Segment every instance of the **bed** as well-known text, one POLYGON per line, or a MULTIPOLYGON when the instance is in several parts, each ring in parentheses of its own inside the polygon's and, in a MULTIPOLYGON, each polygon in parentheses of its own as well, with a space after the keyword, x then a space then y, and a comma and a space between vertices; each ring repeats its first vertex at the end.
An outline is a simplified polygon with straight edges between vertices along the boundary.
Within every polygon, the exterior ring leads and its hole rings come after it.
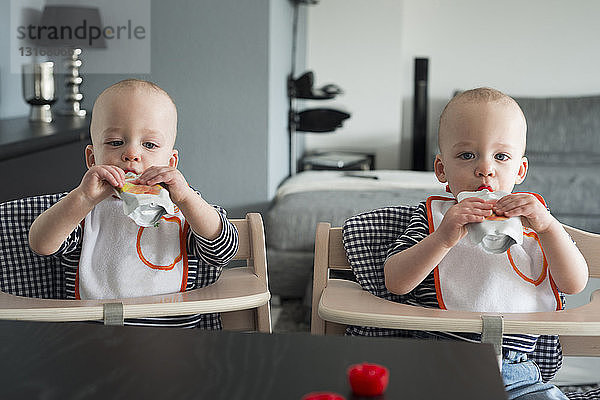
POLYGON ((272 293, 283 298, 304 298, 310 288, 312 277, 315 231, 318 222, 330 222, 334 226, 341 226, 346 219, 358 213, 385 206, 403 204, 415 204, 433 194, 445 194, 445 186, 439 183, 432 172, 393 170, 373 170, 369 171, 303 171, 289 178, 280 186, 270 208, 265 216, 265 223, 270 284, 272 293))

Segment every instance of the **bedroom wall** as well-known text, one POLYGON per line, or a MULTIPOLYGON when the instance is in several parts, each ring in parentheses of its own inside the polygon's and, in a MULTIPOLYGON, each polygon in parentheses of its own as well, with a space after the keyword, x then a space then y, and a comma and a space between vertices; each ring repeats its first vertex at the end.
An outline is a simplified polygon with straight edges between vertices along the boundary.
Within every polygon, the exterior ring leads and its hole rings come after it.
POLYGON ((570 2, 559 0, 544 0, 489 2, 474 0, 459 0, 448 2, 433 0, 373 0, 366 4, 358 0, 326 0, 309 9, 307 68, 313 69, 321 83, 336 82, 347 91, 336 103, 345 103, 353 115, 334 135, 306 135, 306 148, 310 150, 334 148, 377 152, 377 168, 408 169, 411 165, 411 138, 413 58, 429 57, 430 134, 434 136, 439 113, 455 89, 485 85, 495 87, 510 94, 521 96, 576 95, 600 93, 600 54, 596 50, 600 44, 600 27, 595 18, 600 12, 600 2, 589 0, 570 2))

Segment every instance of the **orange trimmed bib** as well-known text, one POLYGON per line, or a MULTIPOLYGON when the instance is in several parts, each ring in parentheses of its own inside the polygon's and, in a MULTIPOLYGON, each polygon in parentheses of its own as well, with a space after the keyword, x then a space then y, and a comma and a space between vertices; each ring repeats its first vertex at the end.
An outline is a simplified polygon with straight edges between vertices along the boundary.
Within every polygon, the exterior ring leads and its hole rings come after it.
POLYGON ((76 280, 76 299, 108 299, 144 296, 185 291, 188 271, 186 240, 189 227, 180 211, 176 209, 176 215, 164 215, 157 227, 140 227, 123 213, 122 200, 110 197, 97 205, 86 217, 83 224, 83 235, 81 255, 76 280))
MULTIPOLYGON (((524 227, 523 245, 514 244, 507 252, 496 254, 489 254, 476 245, 466 236, 461 239, 457 245, 453 247, 434 270, 436 292, 439 306, 443 309, 482 312, 532 312, 560 310, 562 307, 558 291, 548 269, 548 264, 537 234, 532 230, 524 227)), ((430 233, 437 229, 448 209, 457 203, 454 198, 433 196, 427 199, 427 213, 430 233)))

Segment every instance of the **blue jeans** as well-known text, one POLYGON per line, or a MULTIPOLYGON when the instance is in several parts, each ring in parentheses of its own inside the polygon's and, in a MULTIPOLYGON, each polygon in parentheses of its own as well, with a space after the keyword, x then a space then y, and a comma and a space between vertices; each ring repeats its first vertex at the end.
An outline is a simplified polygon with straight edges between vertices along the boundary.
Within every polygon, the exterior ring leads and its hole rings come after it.
POLYGON ((541 375, 538 366, 532 361, 527 359, 527 354, 510 350, 503 352, 502 369, 502 376, 504 383, 506 392, 509 400, 515 399, 524 400, 569 400, 556 386, 551 384, 542 382, 541 375))

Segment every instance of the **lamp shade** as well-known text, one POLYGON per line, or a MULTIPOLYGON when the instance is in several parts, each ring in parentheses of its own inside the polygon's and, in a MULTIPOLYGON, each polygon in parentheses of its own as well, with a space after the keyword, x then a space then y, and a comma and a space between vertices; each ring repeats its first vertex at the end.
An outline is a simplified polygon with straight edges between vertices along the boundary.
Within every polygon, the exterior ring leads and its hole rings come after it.
POLYGON ((40 45, 54 47, 101 48, 106 48, 106 43, 103 34, 103 28, 99 9, 95 7, 73 6, 63 6, 49 5, 44 8, 38 27, 38 37, 40 45))

